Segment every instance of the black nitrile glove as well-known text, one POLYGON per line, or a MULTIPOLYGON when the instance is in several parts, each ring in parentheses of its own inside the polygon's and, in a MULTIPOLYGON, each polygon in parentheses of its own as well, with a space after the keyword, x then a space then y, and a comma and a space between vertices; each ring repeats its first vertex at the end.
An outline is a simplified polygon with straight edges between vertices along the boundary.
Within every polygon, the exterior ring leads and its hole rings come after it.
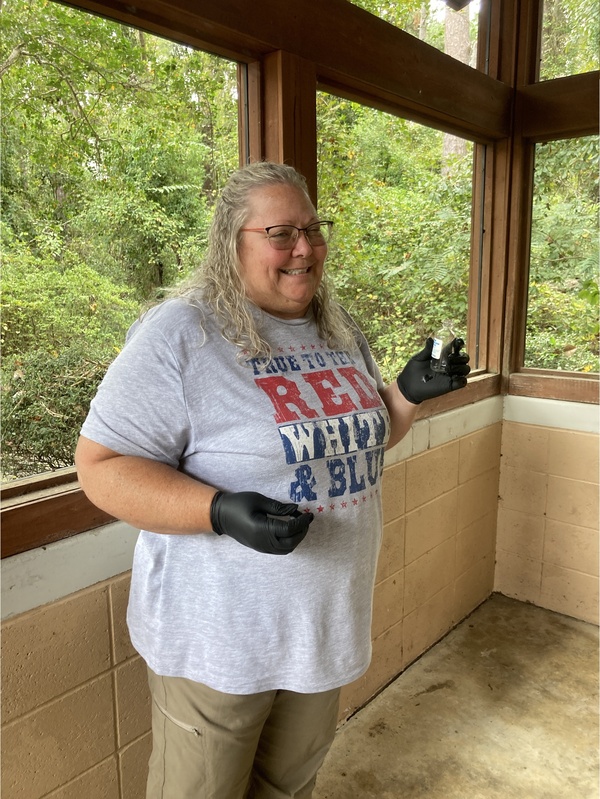
POLYGON ((245 546, 262 553, 284 555, 293 551, 304 538, 314 517, 313 513, 302 513, 298 511, 298 506, 292 503, 284 504, 256 492, 247 492, 231 493, 217 492, 212 501, 210 511, 210 518, 213 529, 218 535, 226 534, 245 546))
POLYGON ((428 338, 424 349, 410 359, 397 379, 398 386, 405 399, 414 404, 419 404, 425 400, 432 399, 468 385, 466 377, 470 371, 468 364, 469 356, 465 353, 460 353, 460 347, 456 348, 448 357, 447 373, 434 372, 430 367, 433 342, 433 338, 428 338))

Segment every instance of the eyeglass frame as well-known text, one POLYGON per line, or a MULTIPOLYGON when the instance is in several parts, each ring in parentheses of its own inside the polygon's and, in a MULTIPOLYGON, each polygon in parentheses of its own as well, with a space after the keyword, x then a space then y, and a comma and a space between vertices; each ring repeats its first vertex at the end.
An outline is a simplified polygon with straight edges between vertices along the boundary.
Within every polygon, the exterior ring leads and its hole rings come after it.
POLYGON ((265 233, 271 247, 278 249, 271 242, 272 240, 269 231, 275 228, 294 228, 297 232, 296 237, 292 243, 288 246, 281 248, 282 250, 291 249, 296 246, 301 232, 304 233, 306 240, 311 247, 324 246, 328 245, 328 239, 321 243, 312 243, 308 237, 307 231, 317 225, 321 226, 326 224, 330 236, 332 231, 334 223, 332 220, 320 220, 310 224, 306 227, 302 228, 289 224, 282 224, 274 225, 262 228, 241 228, 239 232, 258 232, 265 233))

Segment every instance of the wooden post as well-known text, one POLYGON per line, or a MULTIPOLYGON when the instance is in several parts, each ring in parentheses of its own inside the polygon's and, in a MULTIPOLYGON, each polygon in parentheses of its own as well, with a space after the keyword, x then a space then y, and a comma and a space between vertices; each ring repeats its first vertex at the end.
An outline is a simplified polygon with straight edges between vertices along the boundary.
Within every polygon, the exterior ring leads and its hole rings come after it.
POLYGON ((264 147, 264 157, 269 160, 292 165, 306 178, 313 203, 317 203, 316 122, 316 72, 314 63, 284 51, 268 53, 263 59, 264 147))

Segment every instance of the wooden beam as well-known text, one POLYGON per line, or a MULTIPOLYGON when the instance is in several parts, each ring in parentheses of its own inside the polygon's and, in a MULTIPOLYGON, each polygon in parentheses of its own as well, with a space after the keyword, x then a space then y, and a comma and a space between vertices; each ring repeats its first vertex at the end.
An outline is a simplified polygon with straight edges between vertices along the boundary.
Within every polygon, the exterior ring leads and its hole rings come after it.
POLYGON ((282 51, 277 51, 266 56, 263 61, 264 127, 264 154, 266 159, 292 165, 306 178, 312 200, 316 206, 317 190, 317 170, 315 154, 317 147, 316 120, 316 78, 314 64, 301 58, 282 51))
POLYGON ((517 98, 522 136, 537 141, 546 141, 585 135, 597 135, 599 128, 599 113, 598 94, 600 75, 598 71, 538 83, 520 88, 517 92, 517 98))
MULTIPOLYGON (((508 210, 508 236, 507 245, 508 267, 508 280, 506 289, 505 342, 503 364, 503 373, 506 379, 523 368, 525 350, 529 276, 534 158, 534 149, 532 144, 520 137, 516 137, 513 142, 510 204, 508 210)), ((504 386, 508 391, 508 383, 504 386)))
POLYGON ((500 374, 477 374, 468 377, 468 385, 464 388, 428 401, 420 405, 416 415, 416 420, 428 418, 444 412, 462 407, 466 405, 476 403, 488 398, 500 395, 500 374))
POLYGON ((512 93, 508 86, 454 59, 390 24, 343 0, 306 0, 293 4, 272 0, 204 0, 200 5, 194 0, 140 0, 135 6, 124 0, 78 0, 74 5, 236 60, 254 61, 273 51, 285 51, 314 64, 318 80, 334 88, 341 86, 375 102, 403 107, 410 115, 474 139, 489 140, 509 135, 512 93))

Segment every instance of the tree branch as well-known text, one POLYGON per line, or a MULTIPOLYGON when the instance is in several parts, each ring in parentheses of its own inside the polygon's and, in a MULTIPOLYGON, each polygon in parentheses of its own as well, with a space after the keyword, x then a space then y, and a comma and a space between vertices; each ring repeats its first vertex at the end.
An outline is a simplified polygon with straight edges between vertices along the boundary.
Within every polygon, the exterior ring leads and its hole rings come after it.
POLYGON ((6 71, 8 71, 14 62, 18 60, 24 53, 23 49, 24 45, 20 44, 15 46, 4 63, 0 67, 0 79, 6 71))

